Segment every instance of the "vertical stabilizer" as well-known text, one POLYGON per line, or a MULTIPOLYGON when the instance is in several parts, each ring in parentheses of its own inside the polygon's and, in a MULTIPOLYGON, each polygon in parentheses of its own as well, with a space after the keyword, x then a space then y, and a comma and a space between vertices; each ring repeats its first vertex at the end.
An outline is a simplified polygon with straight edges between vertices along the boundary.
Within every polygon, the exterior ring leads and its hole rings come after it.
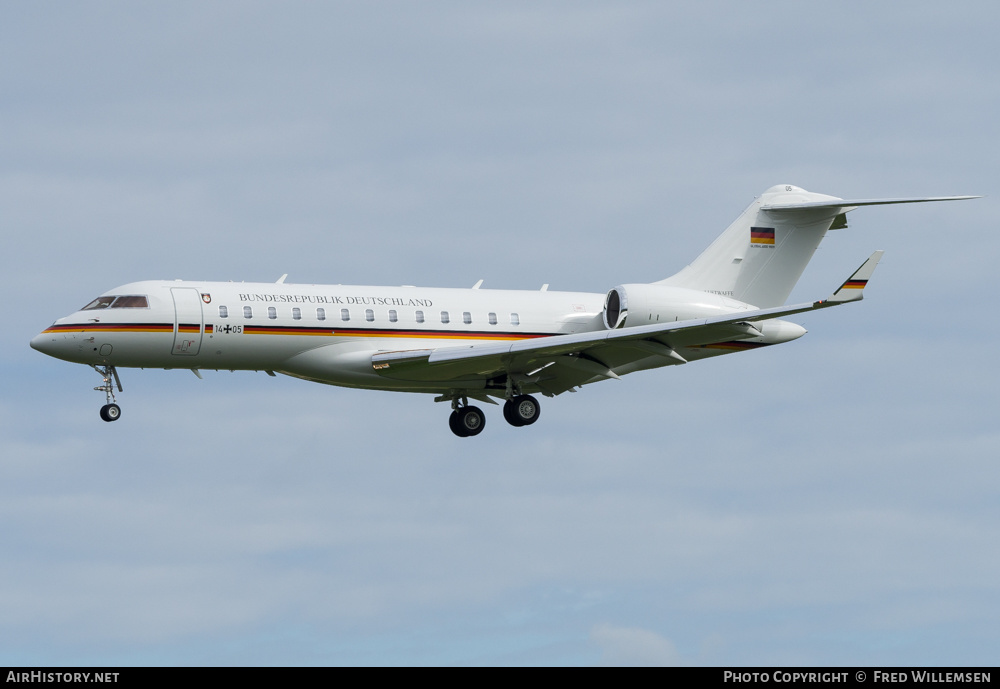
POLYGON ((676 274, 655 284, 671 285, 724 295, 763 308, 783 305, 829 228, 845 227, 843 214, 862 206, 887 205, 972 199, 977 196, 919 197, 906 198, 844 199, 810 192, 792 185, 779 185, 770 188, 750 205, 737 220, 692 263, 676 274))
POLYGON ((769 189, 752 203, 695 261, 673 276, 657 283, 700 290, 720 294, 763 308, 783 305, 834 220, 847 209, 834 204, 841 200, 834 197, 808 192, 792 185, 779 185, 769 189), (774 210, 782 206, 818 204, 803 208, 774 210))

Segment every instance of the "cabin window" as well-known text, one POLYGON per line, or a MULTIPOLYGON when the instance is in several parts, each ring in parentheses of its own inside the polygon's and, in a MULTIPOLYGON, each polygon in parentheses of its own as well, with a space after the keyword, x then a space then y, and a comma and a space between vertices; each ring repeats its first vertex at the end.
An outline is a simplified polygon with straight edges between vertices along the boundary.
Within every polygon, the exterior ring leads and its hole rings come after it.
POLYGON ((366 309, 365 313, 365 317, 367 322, 373 322, 374 320, 374 313, 372 309, 366 309))
POLYGON ((322 321, 326 319, 325 309, 321 307, 316 309, 316 314, 317 320, 322 321))
POLYGON ((388 314, 388 318, 390 322, 394 323, 398 321, 397 315, 397 311, 395 310, 389 310, 388 314))
POLYGON ((495 312, 490 312, 488 315, 489 324, 492 325, 496 325, 498 321, 497 316, 495 312))
POLYGON ((512 312, 511 314, 510 312, 510 321, 511 325, 517 326, 520 322, 519 319, 519 315, 516 313, 512 312))
POLYGON ((248 306, 244 306, 243 309, 243 314, 245 319, 251 319, 253 315, 252 312, 252 307, 248 306))
POLYGON ((276 307, 268 307, 267 311, 268 313, 268 318, 271 319, 275 319, 277 318, 276 311, 276 307))
POLYGON ((88 304, 80 310, 95 310, 109 307, 116 297, 113 296, 102 296, 104 297, 99 297, 88 304))
POLYGON ((466 324, 471 324, 472 322, 471 312, 463 312, 463 322, 466 324))
POLYGON ((341 308, 341 317, 342 321, 349 321, 350 319, 350 313, 349 309, 345 308, 341 308))
POLYGON ((421 310, 417 310, 415 313, 415 319, 417 323, 424 323, 424 312, 421 310))
POLYGON ((292 310, 292 316, 293 320, 301 320, 301 309, 298 307, 293 307, 292 310))
POLYGON ((441 323, 446 324, 450 323, 450 318, 449 313, 448 311, 441 311, 441 323))
POLYGON ((228 310, 227 306, 220 305, 219 308, 219 317, 225 319, 223 318, 228 318, 228 310))
POLYGON ((116 298, 111 308, 148 308, 148 301, 146 296, 121 296, 116 298))

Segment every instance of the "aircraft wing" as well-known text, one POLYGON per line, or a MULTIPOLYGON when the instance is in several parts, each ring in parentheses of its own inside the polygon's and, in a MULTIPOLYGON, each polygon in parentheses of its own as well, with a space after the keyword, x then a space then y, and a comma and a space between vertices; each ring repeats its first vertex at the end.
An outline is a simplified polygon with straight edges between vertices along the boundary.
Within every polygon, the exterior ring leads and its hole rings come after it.
POLYGON ((413 381, 443 382, 453 380, 462 388, 470 379, 487 380, 506 374, 538 387, 543 394, 554 395, 587 383, 610 378, 642 368, 686 362, 674 349, 760 337, 762 333, 752 323, 834 306, 863 299, 863 289, 884 252, 878 250, 827 299, 807 303, 744 311, 707 318, 546 337, 519 341, 375 353, 372 357, 372 367, 383 377, 413 381))

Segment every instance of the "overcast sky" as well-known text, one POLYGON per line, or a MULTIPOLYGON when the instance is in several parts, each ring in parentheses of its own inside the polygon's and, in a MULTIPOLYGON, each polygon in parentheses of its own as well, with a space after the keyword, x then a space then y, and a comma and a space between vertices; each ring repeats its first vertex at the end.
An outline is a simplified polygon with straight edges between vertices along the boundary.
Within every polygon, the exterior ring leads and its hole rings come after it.
POLYGON ((0 333, 0 664, 995 664, 1000 640, 1000 486, 995 299, 1000 101, 999 11, 989 2, 835 3, 296 3, 200 2, 186 3, 4 3, 0 8, 0 260, 11 317, 0 333), (792 295, 793 302, 825 297, 876 248, 887 251, 862 303, 796 319, 811 332, 794 343, 600 383, 544 402, 539 423, 515 430, 491 407, 483 435, 459 440, 447 430, 447 408, 425 396, 346 390, 261 374, 123 370, 122 420, 103 424, 95 372, 29 350, 30 337, 107 289, 139 279, 253 280, 469 287, 605 291, 619 283, 661 280, 689 263, 762 190, 780 182, 846 198, 984 193, 972 202, 856 210, 847 229, 830 233, 792 295))

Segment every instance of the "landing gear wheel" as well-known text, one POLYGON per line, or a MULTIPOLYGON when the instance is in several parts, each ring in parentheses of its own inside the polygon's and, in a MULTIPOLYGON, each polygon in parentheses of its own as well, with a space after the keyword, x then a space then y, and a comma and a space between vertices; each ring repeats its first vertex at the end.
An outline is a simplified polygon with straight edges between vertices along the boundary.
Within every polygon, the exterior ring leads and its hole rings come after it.
POLYGON ((457 410, 451 413, 448 421, 449 427, 454 434, 459 437, 467 437, 460 426, 459 417, 459 411, 457 410))
POLYGON ((112 422, 117 420, 121 414, 121 410, 119 405, 113 403, 102 406, 100 411, 100 415, 103 420, 107 422, 112 422))
POLYGON ((533 424, 539 418, 540 412, 540 406, 537 400, 533 397, 529 395, 519 395, 505 402, 503 409, 503 414, 506 421, 516 427, 524 426, 533 424))
POLYGON ((519 427, 522 425, 516 416, 513 399, 505 401, 503 408, 503 415, 505 420, 512 426, 519 427))
POLYGON ((449 418, 449 425, 453 433, 460 437, 468 437, 477 435, 482 431, 485 426, 485 416, 481 410, 477 407, 471 406, 465 406, 453 412, 449 418))

